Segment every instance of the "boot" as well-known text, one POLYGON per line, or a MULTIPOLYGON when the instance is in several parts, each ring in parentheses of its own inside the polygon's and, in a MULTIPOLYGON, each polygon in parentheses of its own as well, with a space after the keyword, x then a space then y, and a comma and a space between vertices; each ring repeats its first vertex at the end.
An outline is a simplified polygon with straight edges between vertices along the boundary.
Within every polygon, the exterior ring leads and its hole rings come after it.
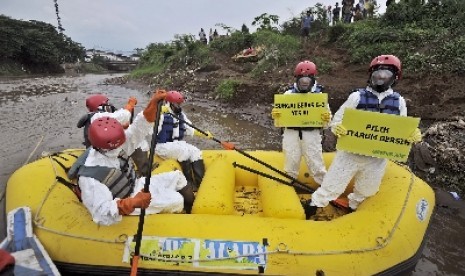
POLYGON ((301 203, 303 208, 305 212, 306 218, 306 220, 309 220, 311 216, 315 215, 317 210, 317 207, 315 206, 311 206, 311 200, 307 200, 309 201, 302 201, 301 203))
POLYGON ((193 183, 193 175, 191 163, 189 160, 185 160, 187 161, 182 161, 178 163, 181 165, 181 168, 184 175, 185 176, 188 183, 191 184, 193 183))
POLYGON ((201 159, 191 163, 192 167, 193 175, 193 185, 198 189, 201 183, 205 173, 205 167, 204 163, 202 159, 201 159))
POLYGON ((193 203, 195 198, 192 186, 192 184, 188 182, 187 185, 180 190, 178 192, 183 196, 184 200, 184 209, 187 214, 190 214, 192 209, 193 203))

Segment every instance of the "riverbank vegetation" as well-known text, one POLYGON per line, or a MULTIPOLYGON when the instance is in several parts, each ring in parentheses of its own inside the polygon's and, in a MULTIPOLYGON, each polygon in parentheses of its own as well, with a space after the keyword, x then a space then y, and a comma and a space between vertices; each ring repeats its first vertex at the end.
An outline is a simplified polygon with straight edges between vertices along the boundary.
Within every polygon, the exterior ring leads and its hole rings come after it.
MULTIPOLYGON (((422 5, 420 0, 398 2, 390 6, 384 15, 377 18, 362 20, 349 24, 339 23, 332 27, 327 24, 324 6, 318 4, 312 8, 317 14, 311 31, 309 47, 317 46, 328 47, 344 51, 350 64, 366 64, 375 56, 385 53, 394 53, 402 60, 405 74, 452 74, 463 73, 465 66, 465 1, 445 0, 440 5, 433 1, 422 5)), ((297 57, 301 56, 302 49, 299 38, 300 24, 300 16, 286 21, 278 28, 276 15, 263 14, 255 18, 253 24, 259 26, 256 32, 250 34, 246 25, 239 30, 220 24, 232 34, 213 41, 208 45, 201 43, 191 35, 177 35, 171 43, 150 43, 141 59, 140 67, 131 74, 137 78, 158 74, 167 69, 184 67, 188 70, 208 67, 215 64, 214 56, 220 54, 231 56, 251 46, 262 46, 264 57, 251 68, 250 74, 258 76, 294 63, 297 57)), ((333 62, 323 55, 315 55, 312 59, 323 73, 331 71, 333 62)))
POLYGON ((35 73, 59 73, 64 72, 60 64, 65 63, 73 63, 83 56, 84 49, 79 43, 75 42, 69 37, 59 32, 50 24, 35 20, 26 21, 13 19, 0 14, 0 75, 17 75, 35 73))

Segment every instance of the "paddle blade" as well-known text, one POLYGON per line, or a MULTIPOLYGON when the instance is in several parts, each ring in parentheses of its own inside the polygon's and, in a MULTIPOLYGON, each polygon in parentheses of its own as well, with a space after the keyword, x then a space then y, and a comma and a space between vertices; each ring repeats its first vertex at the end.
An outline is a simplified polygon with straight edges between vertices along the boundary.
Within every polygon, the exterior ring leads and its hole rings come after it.
POLYGON ((235 148, 234 144, 230 143, 231 142, 226 142, 222 141, 221 144, 224 149, 229 150, 234 150, 235 148))
POLYGON ((333 204, 339 207, 345 208, 349 208, 349 206, 348 199, 346 198, 338 198, 332 201, 333 204))

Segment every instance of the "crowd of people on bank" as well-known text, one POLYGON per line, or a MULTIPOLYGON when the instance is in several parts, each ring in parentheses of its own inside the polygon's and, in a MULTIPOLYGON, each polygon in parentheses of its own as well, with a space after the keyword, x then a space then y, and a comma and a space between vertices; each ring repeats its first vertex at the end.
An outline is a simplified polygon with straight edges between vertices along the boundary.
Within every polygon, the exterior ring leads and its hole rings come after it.
MULTIPOLYGON (((220 36, 218 33, 217 29, 214 29, 210 28, 208 36, 208 40, 207 37, 207 35, 203 28, 202 27, 198 35, 199 37, 200 42, 207 44, 211 43, 212 41, 219 38, 220 36)), ((227 33, 226 35, 228 35, 227 33)))
POLYGON ((334 6, 328 5, 326 8, 326 18, 329 25, 335 25, 339 22, 345 23, 349 23, 354 22, 368 18, 373 18, 377 1, 375 0, 342 0, 341 5, 337 1, 334 6))

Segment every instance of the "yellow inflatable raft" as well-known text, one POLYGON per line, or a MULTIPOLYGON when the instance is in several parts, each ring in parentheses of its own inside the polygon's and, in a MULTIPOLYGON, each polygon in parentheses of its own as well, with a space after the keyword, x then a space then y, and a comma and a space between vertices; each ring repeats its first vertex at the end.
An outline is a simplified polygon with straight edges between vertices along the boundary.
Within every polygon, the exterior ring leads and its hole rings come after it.
MULTIPOLYGON (((292 187, 281 184, 271 179, 234 166, 232 162, 278 177, 280 176, 236 151, 204 150, 206 174, 196 197, 192 214, 160 214, 146 216, 138 266, 138 272, 146 274, 207 274, 314 275, 393 275, 413 268, 421 255, 425 237, 435 203, 435 197, 432 189, 403 166, 389 162, 379 193, 361 203, 357 211, 324 221, 306 220, 299 198, 310 195, 298 195, 292 187)), ((34 231, 63 275, 72 272, 93 275, 130 273, 130 260, 134 247, 133 238, 137 231, 139 216, 125 216, 120 224, 109 226, 100 226, 94 223, 86 209, 71 190, 61 183, 67 178, 64 168, 69 167, 84 150, 67 150, 37 160, 17 170, 10 178, 7 185, 6 212, 21 206, 30 206, 34 221, 34 231)), ((283 168, 283 156, 281 152, 267 151, 248 151, 247 153, 277 168, 283 168)), ((157 160, 158 166, 153 173, 179 169, 178 163, 172 160, 157 160)), ((316 188, 303 163, 298 180, 316 188)), ((330 164, 334 154, 325 154, 326 166, 330 164)))

